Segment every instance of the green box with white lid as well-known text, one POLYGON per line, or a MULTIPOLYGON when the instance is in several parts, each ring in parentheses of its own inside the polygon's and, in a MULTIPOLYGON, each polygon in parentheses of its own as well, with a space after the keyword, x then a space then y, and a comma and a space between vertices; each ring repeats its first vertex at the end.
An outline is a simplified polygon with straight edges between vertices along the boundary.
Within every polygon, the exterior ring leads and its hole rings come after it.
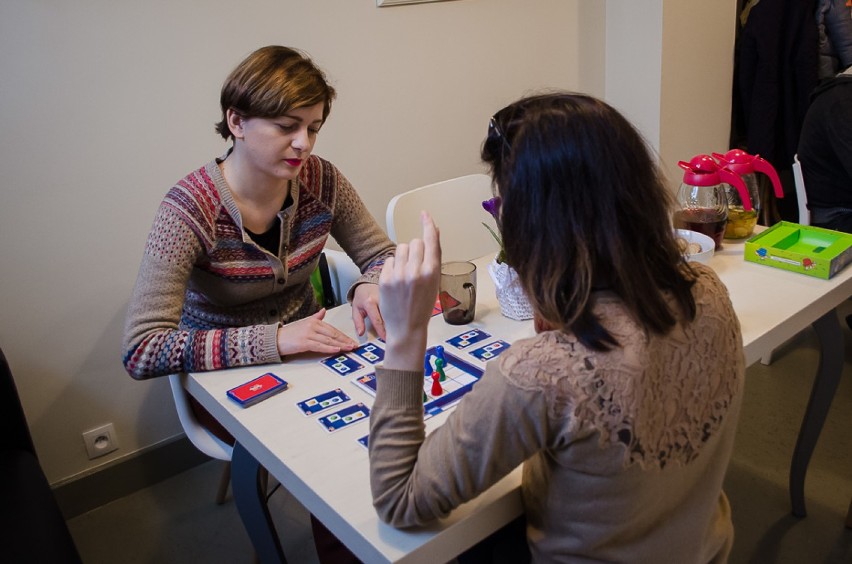
POLYGON ((811 226, 807 226, 791 222, 781 221, 770 228, 750 238, 745 244, 744 260, 828 280, 843 269, 852 259, 852 234, 811 226))

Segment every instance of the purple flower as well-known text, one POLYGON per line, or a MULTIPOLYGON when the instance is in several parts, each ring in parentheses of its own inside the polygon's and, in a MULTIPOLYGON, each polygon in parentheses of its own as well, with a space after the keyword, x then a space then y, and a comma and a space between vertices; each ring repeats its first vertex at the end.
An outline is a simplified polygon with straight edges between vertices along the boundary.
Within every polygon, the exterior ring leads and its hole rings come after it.
MULTIPOLYGON (((482 202, 482 207, 492 215, 499 226, 499 216, 501 204, 502 203, 500 197, 495 197, 482 202)), ((483 222, 483 225, 486 227, 500 247, 500 251, 497 256, 496 259, 498 263, 505 263, 505 251, 502 239, 498 233, 491 227, 487 224, 483 222)))
POLYGON ((498 219, 501 205, 501 198, 498 196, 482 202, 482 207, 492 215, 495 219, 498 219))

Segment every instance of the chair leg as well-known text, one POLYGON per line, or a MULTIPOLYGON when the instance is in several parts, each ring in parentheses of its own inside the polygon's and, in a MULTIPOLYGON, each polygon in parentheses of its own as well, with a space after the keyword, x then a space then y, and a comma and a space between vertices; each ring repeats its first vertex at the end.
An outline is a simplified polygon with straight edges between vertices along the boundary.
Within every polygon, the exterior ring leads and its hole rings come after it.
POLYGON ((850 500, 850 504, 849 507, 845 521, 845 527, 849 529, 852 529, 852 500, 850 500))
POLYGON ((226 460, 216 495, 216 504, 221 505, 224 503, 228 490, 231 478, 231 462, 226 460))
MULTIPOLYGON (((260 482, 260 488, 268 498, 268 491, 269 475, 268 471, 262 466, 260 466, 258 478, 260 482)), ((261 564, 261 561, 257 551, 253 550, 253 564, 261 564)))
POLYGON ((261 488, 264 493, 264 495, 269 496, 268 488, 269 480, 269 474, 268 470, 261 466, 260 469, 259 481, 260 479, 261 488))

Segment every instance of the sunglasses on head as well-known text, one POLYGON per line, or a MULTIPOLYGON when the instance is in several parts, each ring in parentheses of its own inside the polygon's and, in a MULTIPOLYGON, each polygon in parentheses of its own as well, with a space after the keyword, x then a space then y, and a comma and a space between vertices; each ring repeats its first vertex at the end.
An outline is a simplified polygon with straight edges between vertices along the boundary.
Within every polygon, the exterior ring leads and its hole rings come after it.
POLYGON ((500 112, 491 117, 489 121, 489 130, 488 137, 497 137, 502 141, 505 151, 510 151, 511 147, 503 132, 503 128, 500 126, 499 121, 500 112))

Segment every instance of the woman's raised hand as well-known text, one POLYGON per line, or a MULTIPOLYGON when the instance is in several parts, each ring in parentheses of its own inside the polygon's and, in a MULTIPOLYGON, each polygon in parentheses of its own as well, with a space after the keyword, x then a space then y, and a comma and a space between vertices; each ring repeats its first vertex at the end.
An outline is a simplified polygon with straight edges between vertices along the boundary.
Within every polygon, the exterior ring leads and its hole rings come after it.
POLYGON ((395 256, 388 258, 383 266, 379 280, 379 291, 380 309, 384 319, 387 338, 384 367, 392 369, 422 370, 428 323, 432 314, 440 283, 441 269, 441 252, 439 232, 430 215, 424 211, 421 215, 423 234, 422 239, 414 239, 409 244, 402 243, 397 246, 395 256))

